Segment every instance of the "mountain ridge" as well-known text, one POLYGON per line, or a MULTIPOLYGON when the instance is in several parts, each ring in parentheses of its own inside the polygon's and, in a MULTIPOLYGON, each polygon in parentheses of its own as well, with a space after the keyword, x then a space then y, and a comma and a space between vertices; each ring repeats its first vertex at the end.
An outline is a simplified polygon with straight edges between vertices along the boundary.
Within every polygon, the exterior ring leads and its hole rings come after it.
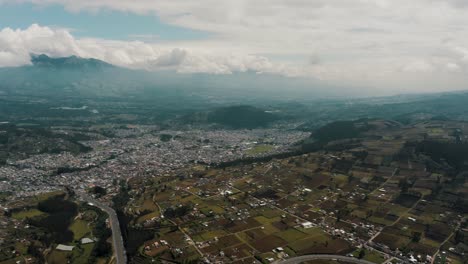
POLYGON ((93 58, 85 58, 79 57, 74 55, 66 57, 51 57, 45 54, 31 54, 31 62, 33 66, 41 67, 60 68, 76 69, 79 68, 89 68, 96 69, 106 67, 117 67, 101 60, 93 58))

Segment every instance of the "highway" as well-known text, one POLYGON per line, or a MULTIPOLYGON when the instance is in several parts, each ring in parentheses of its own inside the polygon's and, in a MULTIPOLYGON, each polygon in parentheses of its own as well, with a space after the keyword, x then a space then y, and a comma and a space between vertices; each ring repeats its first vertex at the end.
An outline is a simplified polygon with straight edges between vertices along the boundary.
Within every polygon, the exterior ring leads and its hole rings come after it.
POLYGON ((305 256, 300 256, 284 260, 282 260, 274 262, 274 264, 297 264, 302 263, 307 261, 320 260, 336 260, 345 262, 349 263, 364 264, 375 264, 375 263, 364 260, 351 257, 344 256, 338 255, 303 255, 305 256))
POLYGON ((112 237, 114 253, 114 257, 116 261, 116 264, 127 264, 127 258, 124 245, 122 236, 117 215, 115 211, 110 207, 96 200, 89 197, 84 197, 82 194, 81 199, 99 208, 105 212, 109 215, 109 221, 112 231, 112 237))

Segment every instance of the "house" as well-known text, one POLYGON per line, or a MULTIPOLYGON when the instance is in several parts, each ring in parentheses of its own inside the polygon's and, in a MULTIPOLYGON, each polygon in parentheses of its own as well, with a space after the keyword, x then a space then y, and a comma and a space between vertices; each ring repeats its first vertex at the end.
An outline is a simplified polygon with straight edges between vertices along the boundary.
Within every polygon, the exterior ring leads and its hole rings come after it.
POLYGON ((312 226, 314 225, 310 222, 309 221, 301 223, 301 226, 306 229, 314 227, 312 226))
POLYGON ((57 250, 68 251, 72 251, 74 247, 75 246, 69 246, 61 244, 59 244, 56 248, 57 250))
POLYGON ((81 244, 85 244, 94 243, 94 240, 89 238, 82 238, 81 240, 81 244))

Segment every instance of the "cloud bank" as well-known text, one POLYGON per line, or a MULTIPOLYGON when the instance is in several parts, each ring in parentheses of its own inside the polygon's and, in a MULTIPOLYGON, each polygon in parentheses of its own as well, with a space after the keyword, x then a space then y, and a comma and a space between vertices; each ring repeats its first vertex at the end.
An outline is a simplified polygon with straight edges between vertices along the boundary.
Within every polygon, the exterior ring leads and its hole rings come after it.
POLYGON ((281 73, 280 69, 275 67, 266 57, 241 54, 231 54, 231 55, 192 51, 188 49, 162 47, 138 41, 129 42, 98 39, 75 39, 67 29, 54 29, 34 24, 26 29, 17 29, 5 28, 0 31, 0 67, 30 65, 30 54, 45 54, 56 57, 75 55, 86 58, 96 58, 119 66, 131 68, 151 70, 159 70, 168 69, 188 73, 202 72, 206 73, 225 74, 248 71, 281 73))
POLYGON ((398 92, 434 91, 468 89, 468 4, 463 0, 357 0, 353 1, 333 0, 240 0, 233 1, 205 0, 194 1, 174 0, 117 0, 21 0, 12 2, 28 2, 38 5, 62 4, 69 12, 92 12, 98 14, 103 10, 108 10, 158 16, 164 23, 212 33, 207 39, 165 42, 120 41, 85 38, 76 39, 68 30, 35 25, 25 29, 3 29, 0 33, 0 66, 11 66, 28 64, 30 52, 61 56, 74 55, 97 58, 120 66, 150 70, 171 69, 181 72, 202 72, 220 74, 227 74, 237 71, 268 72, 291 76, 301 76, 321 79, 340 84, 359 85, 398 92))

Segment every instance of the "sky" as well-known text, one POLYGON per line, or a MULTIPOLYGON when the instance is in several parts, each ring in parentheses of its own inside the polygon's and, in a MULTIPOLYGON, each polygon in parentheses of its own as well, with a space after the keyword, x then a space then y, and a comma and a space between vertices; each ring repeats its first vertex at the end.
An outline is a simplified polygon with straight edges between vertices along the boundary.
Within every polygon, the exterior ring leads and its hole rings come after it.
POLYGON ((182 0, 0 0, 0 67, 10 67, 30 64, 30 53, 45 54, 56 57, 75 55, 88 58, 96 58, 123 67, 152 71, 165 70, 174 70, 180 73, 230 74, 236 72, 246 72, 267 73, 320 80, 343 87, 362 87, 377 94, 387 94, 468 90, 468 0, 211 0, 186 1, 182 0))

